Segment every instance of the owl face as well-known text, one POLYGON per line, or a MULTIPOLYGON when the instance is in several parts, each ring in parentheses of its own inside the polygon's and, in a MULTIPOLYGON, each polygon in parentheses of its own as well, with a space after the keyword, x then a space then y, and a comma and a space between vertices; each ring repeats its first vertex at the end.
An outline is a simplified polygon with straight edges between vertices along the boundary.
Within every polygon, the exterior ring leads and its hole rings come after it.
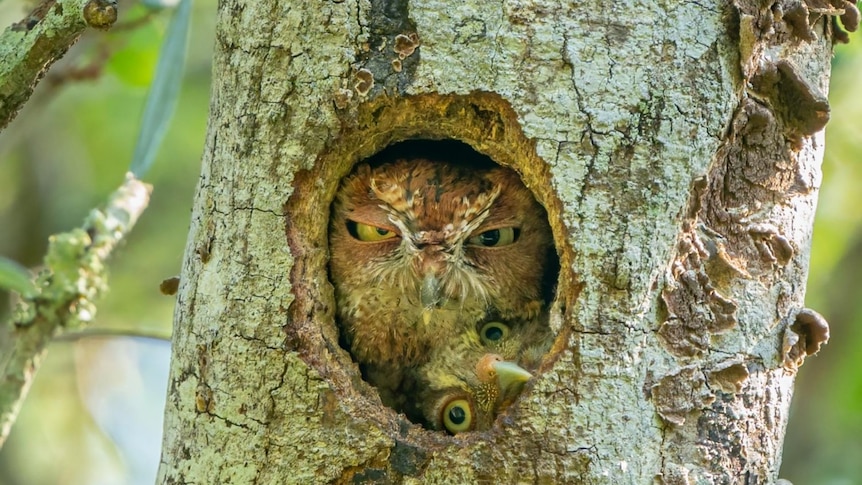
POLYGON ((452 434, 468 431, 488 429, 497 417, 518 397, 524 384, 531 376, 529 371, 534 370, 553 342, 553 337, 547 325, 547 319, 541 318, 527 321, 507 323, 492 321, 483 323, 474 330, 468 331, 435 347, 426 362, 413 370, 415 393, 408 393, 404 408, 409 415, 412 411, 424 423, 434 429, 445 430, 452 434))
POLYGON ((353 356, 362 364, 383 365, 411 365, 420 363, 435 344, 475 326, 482 321, 495 319, 534 318, 543 309, 543 281, 552 257, 553 243, 545 212, 513 171, 502 167, 474 169, 443 162, 418 159, 397 161, 377 166, 360 165, 342 183, 333 206, 330 229, 331 277, 335 288, 339 321, 353 356))
POLYGON ((530 373, 513 362, 504 361, 501 356, 489 353, 476 355, 470 353, 461 355, 449 354, 438 354, 425 366, 420 370, 421 390, 418 394, 418 406, 421 410, 425 422, 434 429, 445 430, 452 434, 468 431, 489 429, 499 413, 503 412, 518 396, 525 383, 532 377, 530 373))

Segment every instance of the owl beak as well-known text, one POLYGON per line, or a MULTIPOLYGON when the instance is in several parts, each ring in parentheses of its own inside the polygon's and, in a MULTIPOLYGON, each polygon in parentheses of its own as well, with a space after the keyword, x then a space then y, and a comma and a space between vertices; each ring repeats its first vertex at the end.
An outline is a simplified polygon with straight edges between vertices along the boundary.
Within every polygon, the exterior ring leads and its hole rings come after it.
POLYGON ((422 306, 425 308, 426 312, 434 309, 439 305, 441 298, 441 288, 440 281, 435 273, 430 271, 423 277, 420 293, 420 298, 422 306))
MULTIPOLYGON (((416 274, 422 276, 420 291, 420 300, 423 310, 423 319, 426 325, 430 322, 434 310, 440 307, 442 299, 441 277, 445 263, 445 254, 442 247, 438 244, 430 244, 429 241, 424 240, 417 243, 418 255, 414 262, 416 274)), ((435 239, 431 242, 440 242, 435 239)))
POLYGON ((494 370, 496 371, 499 386, 502 391, 501 394, 507 394, 510 390, 515 391, 526 382, 533 377, 531 373, 514 363, 506 361, 500 361, 493 364, 494 370))

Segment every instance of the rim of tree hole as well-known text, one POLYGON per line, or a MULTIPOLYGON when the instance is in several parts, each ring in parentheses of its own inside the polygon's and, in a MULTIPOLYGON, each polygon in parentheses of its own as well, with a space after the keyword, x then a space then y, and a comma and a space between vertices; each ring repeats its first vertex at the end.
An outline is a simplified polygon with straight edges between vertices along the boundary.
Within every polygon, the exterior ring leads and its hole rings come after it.
MULTIPOLYGON (((570 340, 567 336, 579 326, 572 322, 580 285, 572 269, 573 251, 567 240, 567 231, 561 218, 561 205, 550 184, 549 165, 536 154, 535 141, 524 136, 516 115, 508 103, 496 93, 478 92, 467 95, 446 95, 430 94, 398 98, 380 98, 360 104, 342 119, 355 120, 355 124, 345 125, 339 139, 320 155, 310 170, 301 171, 293 182, 294 190, 285 207, 286 215, 308 210, 327 215, 309 222, 310 227, 303 227, 300 221, 287 221, 286 234, 295 262, 291 277, 296 297, 288 309, 285 348, 297 351, 302 359, 331 381, 340 399, 360 399, 362 414, 387 428, 386 423, 403 438, 411 427, 422 429, 422 425, 407 419, 381 403, 376 388, 364 381, 344 342, 336 321, 335 303, 329 271, 328 231, 330 210, 340 183, 361 163, 377 164, 400 158, 456 159, 465 161, 464 165, 479 168, 502 166, 514 170, 535 199, 545 209, 553 237, 555 259, 545 275, 550 278, 549 323, 554 342, 520 395, 524 396, 570 340), (341 365, 336 369, 319 355, 307 325, 320 325, 327 354, 341 365)), ((517 399, 487 431, 477 431, 453 436, 430 429, 416 437, 427 446, 455 439, 468 441, 501 431, 500 421, 517 412, 517 399)))

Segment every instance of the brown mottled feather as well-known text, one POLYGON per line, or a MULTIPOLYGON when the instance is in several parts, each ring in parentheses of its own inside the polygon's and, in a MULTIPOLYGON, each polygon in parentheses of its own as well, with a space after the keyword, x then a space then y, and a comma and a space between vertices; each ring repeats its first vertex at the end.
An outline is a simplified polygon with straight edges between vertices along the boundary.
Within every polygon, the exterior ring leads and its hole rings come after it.
POLYGON ((386 404, 400 408, 406 383, 402 382, 411 369, 426 363, 433 349, 489 320, 516 321, 537 319, 545 306, 542 281, 552 264, 552 239, 545 212, 513 171, 502 167, 475 169, 444 162, 419 159, 400 160, 376 166, 361 164, 343 181, 333 204, 330 228, 331 278, 335 288, 338 321, 345 343, 369 382, 378 387, 386 404), (466 243, 468 239, 489 230, 515 226, 519 233, 514 243, 498 247, 480 247, 466 243), (352 236, 347 226, 349 220, 396 232, 398 237, 374 242, 361 241, 352 236), (423 303, 423 296, 432 292, 422 285, 427 274, 433 274, 439 286, 433 306, 423 303))

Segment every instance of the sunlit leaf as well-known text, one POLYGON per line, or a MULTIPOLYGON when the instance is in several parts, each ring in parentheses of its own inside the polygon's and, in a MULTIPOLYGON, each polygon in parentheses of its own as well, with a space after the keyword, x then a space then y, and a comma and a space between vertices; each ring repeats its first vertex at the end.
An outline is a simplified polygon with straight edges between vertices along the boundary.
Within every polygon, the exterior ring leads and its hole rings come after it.
POLYGON ((108 70, 125 84, 137 87, 144 87, 152 84, 154 77, 155 69, 159 56, 159 42, 161 35, 153 22, 147 22, 129 33, 128 37, 124 38, 125 45, 111 55, 107 65, 108 70))
POLYGON ((155 77, 148 96, 142 119, 141 128, 135 149, 130 170, 136 177, 141 178, 149 169, 161 144, 175 109, 181 83, 186 53, 191 7, 192 0, 182 0, 173 16, 161 48, 155 77))
POLYGON ((31 275, 27 269, 14 261, 0 256, 0 288, 15 291, 24 296, 33 296, 36 292, 36 288, 31 279, 31 275))

